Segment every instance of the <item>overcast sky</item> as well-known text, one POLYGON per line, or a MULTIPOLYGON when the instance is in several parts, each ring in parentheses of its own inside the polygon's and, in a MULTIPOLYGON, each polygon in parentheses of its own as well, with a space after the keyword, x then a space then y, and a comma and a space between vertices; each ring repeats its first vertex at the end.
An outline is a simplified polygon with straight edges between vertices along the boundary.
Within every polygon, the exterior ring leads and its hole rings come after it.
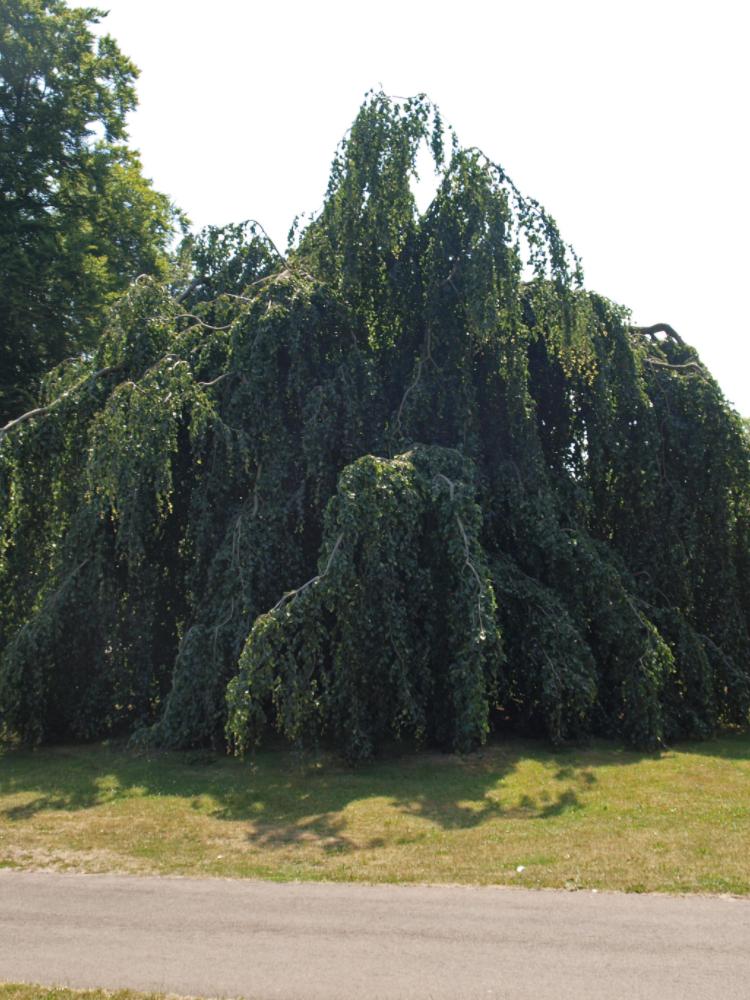
POLYGON ((294 215, 319 209, 334 149, 368 89, 381 86, 392 95, 426 92, 457 131, 461 144, 478 146, 505 168, 524 193, 540 199, 583 258, 587 286, 631 308, 637 323, 669 322, 697 349, 739 411, 750 416, 750 326, 747 308, 750 222, 748 118, 748 14, 740 2, 534 0, 441 3, 382 0, 378 4, 316 0, 259 3, 255 0, 109 0, 104 26, 140 68, 139 109, 131 118, 131 143, 141 151, 146 174, 188 214, 195 226, 257 218, 282 244, 294 215))

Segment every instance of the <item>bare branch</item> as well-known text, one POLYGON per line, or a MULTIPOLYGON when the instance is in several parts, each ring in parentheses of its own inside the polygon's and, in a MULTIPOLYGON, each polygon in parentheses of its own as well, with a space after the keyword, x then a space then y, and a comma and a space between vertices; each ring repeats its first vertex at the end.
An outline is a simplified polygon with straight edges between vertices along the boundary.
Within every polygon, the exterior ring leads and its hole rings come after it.
MULTIPOLYGON (((478 587, 477 604, 477 612, 481 638, 485 638, 486 632, 482 610, 482 598, 485 587, 480 575, 471 558, 469 540, 462 519, 456 511, 455 518, 458 525, 464 546, 465 564, 474 576, 478 587)), ((434 478, 435 481, 441 480, 448 486, 450 501, 454 499, 456 484, 442 473, 437 473, 434 478)))
POLYGON ((204 282, 202 278, 194 278, 187 287, 180 293, 174 297, 174 301, 179 304, 193 292, 199 288, 204 282))
POLYGON ((703 367, 698 361, 693 361, 680 364, 674 364, 655 358, 647 357, 642 360, 648 364, 674 370, 695 369, 702 374, 706 373, 703 367))
POLYGON ((343 539, 343 531, 338 537, 330 554, 325 567, 323 571, 309 580, 300 587, 284 594, 274 607, 270 609, 270 613, 275 612, 287 602, 298 597, 307 589, 325 577, 329 570, 339 547, 343 539))
POLYGON ((276 245, 269 235, 264 227, 257 220, 251 219, 246 221, 251 225, 260 230, 268 243, 279 258, 285 265, 288 264, 287 258, 279 251, 276 245))
POLYGON ((650 326, 631 326, 628 328, 631 333, 652 337, 659 333, 663 333, 680 345, 685 347, 685 342, 681 337, 669 324, 663 323, 658 323, 650 326))
POLYGON ((417 361, 413 378, 411 383, 407 386, 400 403, 395 420, 395 424, 398 428, 400 434, 402 430, 402 416, 405 405, 410 394, 418 385, 421 380, 422 370, 426 361, 430 361, 434 366, 435 364, 431 351, 431 329, 428 323, 426 328, 425 335, 424 349, 417 361))
POLYGON ((230 609, 225 619, 216 625, 212 631, 213 632, 212 649, 212 662, 215 664, 216 660, 218 637, 219 631, 227 625, 229 624, 234 614, 234 598, 231 598, 230 609))
POLYGON ((237 373, 230 371, 228 371, 209 381, 201 381, 197 384, 202 387, 210 387, 215 385, 219 383, 223 380, 231 375, 237 373))
POLYGON ((46 415, 65 399, 78 389, 100 377, 120 370, 121 366, 106 366, 91 375, 77 382, 48 405, 31 410, 10 421, 0 429, 0 439, 16 426, 21 424, 33 418, 46 415))
POLYGON ((453 500, 455 491, 455 483, 442 473, 437 473, 434 478, 436 480, 441 480, 446 483, 449 489, 450 499, 453 500))
POLYGON ((214 331, 223 331, 228 329, 232 326, 232 322, 221 326, 217 326, 206 322, 192 312, 186 312, 175 315, 174 319, 177 320, 185 318, 189 318, 193 320, 202 328, 214 331))
POLYGON ((484 585, 480 575, 470 557, 470 550, 468 538, 462 521, 457 512, 455 517, 459 527, 464 545, 465 555, 465 564, 471 571, 477 583, 478 588, 477 603, 477 611, 480 630, 480 637, 484 639, 486 632, 482 610, 482 598, 484 591, 484 585))
POLYGON ((262 467, 262 462, 259 462, 257 469, 254 487, 252 515, 253 518, 257 516, 259 504, 259 493, 258 493, 262 467))

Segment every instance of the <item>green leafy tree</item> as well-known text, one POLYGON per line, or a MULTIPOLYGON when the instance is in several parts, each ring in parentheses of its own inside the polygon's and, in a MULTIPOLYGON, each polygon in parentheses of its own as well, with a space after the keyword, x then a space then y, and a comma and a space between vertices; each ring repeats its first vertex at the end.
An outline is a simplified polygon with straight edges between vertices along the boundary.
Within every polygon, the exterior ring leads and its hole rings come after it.
POLYGON ((94 8, 68 9, 63 0, 0 0, 0 372, 0 419, 17 414, 38 396, 40 376, 64 359, 92 349, 101 331, 104 308, 140 273, 165 277, 177 216, 167 197, 156 192, 143 176, 137 155, 125 145, 127 113, 135 107, 135 68, 108 35, 96 40, 91 28, 103 14, 94 8))
POLYGON ((302 748, 328 740, 351 759, 367 758, 394 738, 466 752, 500 729, 544 735, 556 743, 600 733, 646 747, 748 721, 750 699, 750 446, 743 425, 694 351, 667 324, 636 328, 626 311, 583 287, 579 265, 549 215, 479 150, 445 146, 438 111, 423 96, 404 101, 370 94, 336 155, 323 209, 284 258, 255 224, 208 231, 192 243, 193 269, 179 293, 159 280, 137 281, 116 301, 93 355, 58 368, 47 380, 47 404, 0 431, 0 710, 4 727, 29 741, 127 731, 140 741, 173 746, 225 743, 242 753, 273 729, 302 748), (409 183, 421 145, 431 147, 440 182, 426 212, 418 213, 409 183))

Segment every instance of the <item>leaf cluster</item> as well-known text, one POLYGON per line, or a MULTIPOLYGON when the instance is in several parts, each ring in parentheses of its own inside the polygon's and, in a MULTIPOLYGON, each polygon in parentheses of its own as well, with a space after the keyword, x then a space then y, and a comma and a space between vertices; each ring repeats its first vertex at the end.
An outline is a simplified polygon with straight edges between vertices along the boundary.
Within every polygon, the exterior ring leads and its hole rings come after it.
POLYGON ((66 358, 90 352, 100 333, 106 307, 141 273, 167 278, 170 245, 181 220, 173 205, 144 178, 139 156, 126 145, 126 116, 135 106, 136 69, 107 34, 96 40, 92 28, 104 14, 93 7, 70 8, 61 0, 0 0, 0 330, 0 421, 19 413, 38 398, 41 377, 66 358))

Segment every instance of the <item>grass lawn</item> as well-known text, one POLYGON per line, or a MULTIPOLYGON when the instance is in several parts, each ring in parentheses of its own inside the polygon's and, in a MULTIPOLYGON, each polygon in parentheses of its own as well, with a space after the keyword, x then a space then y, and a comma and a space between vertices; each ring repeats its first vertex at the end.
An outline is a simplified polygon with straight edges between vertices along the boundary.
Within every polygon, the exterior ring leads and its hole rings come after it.
POLYGON ((49 987, 31 984, 0 983, 0 1000, 169 1000, 176 995, 170 994, 142 993, 130 990, 111 991, 100 989, 81 990, 58 987, 49 987))
POLYGON ((253 877, 276 879, 467 883, 646 891, 750 893, 750 732, 703 743, 686 744, 658 754, 641 754, 607 743, 556 752, 527 741, 499 742, 468 758, 426 754, 387 759, 352 770, 331 759, 303 762, 286 751, 266 751, 250 762, 198 754, 131 755, 116 745, 66 746, 33 751, 0 750, 0 865, 28 869, 253 877))

